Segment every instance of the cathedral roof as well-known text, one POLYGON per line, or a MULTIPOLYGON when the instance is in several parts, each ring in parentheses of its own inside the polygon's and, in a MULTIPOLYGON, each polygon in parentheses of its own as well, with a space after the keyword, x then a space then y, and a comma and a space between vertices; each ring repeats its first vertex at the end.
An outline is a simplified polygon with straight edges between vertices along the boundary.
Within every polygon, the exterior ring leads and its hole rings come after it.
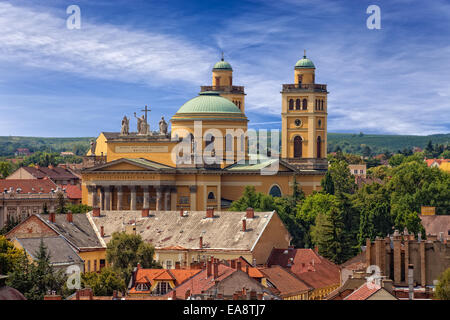
POLYGON ((221 113, 234 114, 238 115, 242 114, 241 110, 232 102, 229 100, 220 96, 219 92, 210 91, 202 92, 196 97, 188 101, 180 107, 176 114, 178 115, 182 114, 186 114, 211 113, 221 113))
POLYGON ((222 60, 218 62, 214 65, 213 70, 231 70, 232 72, 232 68, 230 64, 222 59, 222 60))
POLYGON ((306 58, 306 55, 304 55, 302 59, 298 60, 295 66, 295 69, 305 69, 314 68, 315 70, 315 66, 314 64, 310 59, 306 58))

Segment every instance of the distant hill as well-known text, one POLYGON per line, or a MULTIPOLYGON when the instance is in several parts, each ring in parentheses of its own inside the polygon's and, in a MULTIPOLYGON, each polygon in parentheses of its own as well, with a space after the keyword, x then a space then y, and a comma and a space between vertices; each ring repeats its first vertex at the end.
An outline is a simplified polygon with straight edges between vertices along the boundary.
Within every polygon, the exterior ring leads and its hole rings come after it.
POLYGON ((402 135, 386 135, 366 134, 328 133, 328 148, 329 152, 334 152, 338 145, 343 152, 349 153, 360 154, 365 146, 369 146, 373 153, 382 153, 385 151, 395 152, 406 148, 410 149, 414 147, 425 148, 425 147, 431 139, 433 144, 450 145, 450 134, 439 134, 424 136, 402 135))
MULTIPOLYGON (((450 134, 440 134, 425 136, 399 135, 352 134, 346 133, 328 133, 328 151, 333 152, 339 146, 342 151, 347 153, 360 154, 365 146, 369 147, 373 153, 381 153, 387 151, 394 152, 408 148, 419 147, 423 149, 431 139, 433 144, 437 144, 450 145, 450 134)), ((84 155, 89 147, 90 140, 95 138, 90 137, 60 138, 27 137, 9 136, 0 136, 0 157, 13 157, 17 148, 28 148, 31 152, 42 151, 52 152, 71 151, 78 155, 84 155)))
POLYGON ((0 136, 0 157, 13 157, 18 148, 28 148, 32 152, 40 151, 53 152, 71 151, 78 155, 84 155, 87 151, 90 145, 90 140, 94 138, 87 137, 65 138, 55 138, 33 137, 4 136, 0 136))

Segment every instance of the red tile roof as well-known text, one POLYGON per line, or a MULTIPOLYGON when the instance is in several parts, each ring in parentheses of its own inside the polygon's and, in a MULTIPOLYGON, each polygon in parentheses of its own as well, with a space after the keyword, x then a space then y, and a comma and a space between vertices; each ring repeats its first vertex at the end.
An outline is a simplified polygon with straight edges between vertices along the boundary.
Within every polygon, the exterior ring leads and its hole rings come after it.
POLYGON ((301 280, 307 284, 314 288, 321 288, 340 284, 340 268, 332 262, 321 256, 312 249, 273 249, 268 260, 268 266, 277 265, 287 268, 301 280))
MULTIPOLYGON (((213 275, 206 277, 208 271, 203 270, 192 277, 179 286, 176 287, 176 295, 178 299, 185 299, 186 293, 189 289, 190 295, 198 295, 214 286, 218 282, 222 281, 232 274, 237 271, 237 270, 227 266, 219 262, 218 267, 218 278, 214 279, 213 275)), ((165 296, 171 296, 171 291, 165 296)))
POLYGON ((82 197, 82 193, 81 186, 79 185, 72 185, 68 184, 70 185, 60 185, 61 189, 66 191, 67 197, 67 198, 72 199, 81 199, 82 197))
POLYGON ((48 177, 53 180, 61 180, 76 179, 80 179, 70 171, 64 168, 51 166, 49 167, 41 167, 37 166, 39 167, 24 167, 25 170, 38 179, 41 179, 45 177, 48 177))
POLYGON ((379 291, 381 288, 381 286, 371 283, 369 286, 367 282, 343 299, 346 300, 366 300, 375 293, 379 291))
POLYGON ((18 188, 22 189, 20 193, 24 194, 31 193, 37 194, 38 193, 49 193, 53 190, 57 191, 57 185, 52 181, 48 179, 1 179, 0 182, 0 192, 3 192, 6 188, 9 192, 11 186, 15 192, 18 188))
MULTIPOLYGON (((174 281, 175 286, 182 284, 184 282, 201 271, 201 269, 150 269, 138 268, 135 274, 135 284, 147 283, 148 284, 153 285, 155 281, 174 281)), ((150 293, 150 291, 136 291, 135 286, 129 290, 129 294, 138 293, 150 293)))
POLYGON ((275 287, 279 291, 279 295, 284 296, 289 296, 297 294, 308 291, 313 289, 308 285, 297 277, 297 276, 290 272, 286 269, 280 266, 275 265, 269 268, 261 268, 259 269, 264 275, 275 287))

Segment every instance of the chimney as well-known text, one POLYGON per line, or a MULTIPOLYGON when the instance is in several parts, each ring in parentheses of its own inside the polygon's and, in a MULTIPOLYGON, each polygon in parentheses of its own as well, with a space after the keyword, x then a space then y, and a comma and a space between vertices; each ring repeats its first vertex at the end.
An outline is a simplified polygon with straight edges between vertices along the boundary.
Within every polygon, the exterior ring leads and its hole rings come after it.
POLYGON ((200 236, 199 241, 199 248, 202 249, 203 247, 203 238, 204 237, 200 236))
POLYGON ((214 208, 207 208, 206 213, 206 218, 213 218, 214 214, 214 208))
POLYGON ((149 217, 149 210, 148 208, 146 209, 142 209, 142 211, 141 216, 144 217, 149 217))
POLYGON ((184 216, 184 212, 183 209, 180 209, 180 217, 183 217, 184 216))
POLYGON ((47 167, 51 170, 55 169, 54 168, 52 164, 51 164, 47 167))
POLYGON ((218 277, 218 263, 214 263, 213 266, 213 275, 214 279, 217 279, 218 277))
POLYGON ((234 294, 233 292, 233 296, 232 300, 239 300, 239 292, 235 292, 234 294))
POLYGON ((117 300, 118 297, 117 290, 113 290, 113 300, 117 300))
POLYGON ((93 216, 96 217, 100 217, 100 208, 98 207, 94 207, 92 213, 93 211, 93 216))
POLYGON ((242 221, 242 231, 245 232, 246 232, 247 228, 246 227, 246 221, 245 217, 242 221))
POLYGON ((209 278, 212 274, 212 263, 211 261, 207 261, 206 264, 207 266, 206 271, 207 269, 207 273, 206 277, 209 278))
POLYGON ((138 261, 137 266, 137 268, 138 270, 142 268, 140 263, 138 261))
POLYGON ((263 294, 261 293, 257 293, 257 300, 263 300, 263 294))
POLYGON ((414 296, 414 282, 413 284, 414 266, 411 264, 409 264, 408 267, 408 277, 409 295, 409 300, 413 300, 414 296))
POLYGON ((50 295, 46 295, 44 296, 44 300, 62 300, 62 297, 59 295, 52 294, 50 295))
POLYGON ((250 300, 255 300, 257 299, 257 295, 256 291, 252 290, 250 292, 250 300))
POLYGON ((100 229, 100 234, 103 239, 104 236, 104 226, 101 226, 100 229))
POLYGON ((246 209, 246 218, 251 219, 255 218, 254 217, 254 209, 249 207, 249 208, 246 209))
POLYGON ((55 214, 54 212, 50 212, 49 215, 49 220, 51 223, 55 223, 55 214))
POLYGON ((67 222, 72 223, 73 223, 73 215, 71 211, 69 210, 66 215, 67 221, 67 222))

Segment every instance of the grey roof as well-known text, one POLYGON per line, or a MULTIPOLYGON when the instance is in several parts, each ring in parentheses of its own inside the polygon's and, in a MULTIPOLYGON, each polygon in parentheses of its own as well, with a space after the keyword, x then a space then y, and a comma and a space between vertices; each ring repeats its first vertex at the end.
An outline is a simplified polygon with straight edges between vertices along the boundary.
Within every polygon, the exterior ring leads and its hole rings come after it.
POLYGON ((86 214, 76 214, 72 214, 73 218, 73 223, 67 222, 67 218, 66 214, 55 214, 55 223, 48 222, 48 215, 36 215, 40 218, 56 231, 58 233, 68 240, 71 244, 75 246, 79 249, 94 248, 98 248, 103 247, 97 236, 95 232, 93 227, 87 218, 86 214))
POLYGON ((33 238, 20 238, 16 239, 29 255, 35 259, 38 252, 40 244, 42 239, 50 255, 50 261, 52 265, 59 264, 68 264, 83 263, 83 261, 73 248, 65 239, 60 236, 55 237, 33 238))
POLYGON ((126 225, 136 223, 136 231, 144 240, 153 244, 156 248, 181 247, 189 249, 199 249, 199 237, 203 236, 203 249, 241 250, 246 251, 251 251, 269 222, 278 213, 274 212, 255 212, 253 219, 247 219, 246 225, 247 231, 242 232, 242 220, 246 216, 246 212, 233 212, 227 211, 215 212, 213 218, 205 218, 205 211, 189 211, 186 216, 181 217, 179 211, 150 211, 150 217, 142 218, 141 211, 103 211, 101 217, 91 217, 99 230, 103 225, 105 234, 104 240, 106 243, 110 241, 112 233, 125 231, 126 225))

